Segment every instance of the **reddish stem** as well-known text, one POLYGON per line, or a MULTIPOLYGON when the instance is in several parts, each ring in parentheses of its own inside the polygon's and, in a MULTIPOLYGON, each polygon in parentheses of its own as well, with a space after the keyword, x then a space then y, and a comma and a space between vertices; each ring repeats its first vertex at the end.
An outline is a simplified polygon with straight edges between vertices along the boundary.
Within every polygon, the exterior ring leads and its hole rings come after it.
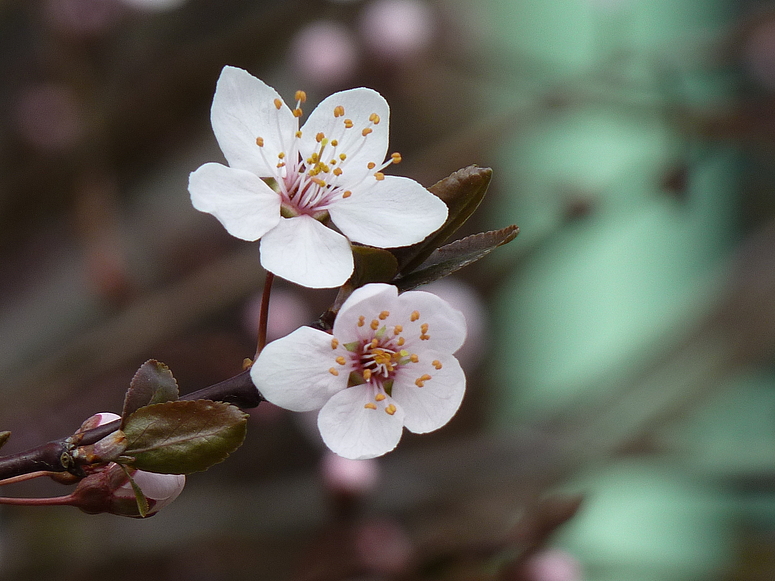
POLYGON ((73 495, 67 495, 65 496, 42 498, 24 498, 0 497, 0 504, 12 505, 35 506, 69 505, 73 502, 73 495))
POLYGON ((267 271, 262 296, 259 316, 258 337, 257 348, 254 360, 258 357, 266 344, 270 296, 272 284, 274 279, 274 274, 267 271))
POLYGON ((56 472, 48 471, 37 471, 12 477, 0 480, 0 486, 21 482, 43 476, 49 476, 57 473, 56 472))

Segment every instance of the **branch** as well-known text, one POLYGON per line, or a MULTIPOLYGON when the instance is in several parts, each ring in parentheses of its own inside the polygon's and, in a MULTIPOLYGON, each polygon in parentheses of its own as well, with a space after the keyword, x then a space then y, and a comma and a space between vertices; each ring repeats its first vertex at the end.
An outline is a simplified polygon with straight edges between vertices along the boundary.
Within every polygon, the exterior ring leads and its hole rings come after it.
MULTIPOLYGON (((79 434, 61 438, 22 452, 0 457, 0 480, 40 470, 55 472, 69 471, 79 475, 79 468, 72 459, 71 452, 77 447, 95 443, 118 429, 121 420, 117 420, 79 434)), ((250 378, 249 369, 235 376, 216 384, 201 389, 181 397, 184 400, 194 400, 205 399, 230 403, 244 409, 257 407, 263 399, 250 378)))

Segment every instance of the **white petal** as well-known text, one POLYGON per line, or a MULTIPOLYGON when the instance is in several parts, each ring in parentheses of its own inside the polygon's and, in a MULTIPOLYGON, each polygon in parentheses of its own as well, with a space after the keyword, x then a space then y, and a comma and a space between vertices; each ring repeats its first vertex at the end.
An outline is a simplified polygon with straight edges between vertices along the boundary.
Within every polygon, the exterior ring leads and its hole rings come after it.
MULTIPOLYGON (((183 489, 186 481, 185 475, 179 474, 170 474, 154 473, 138 470, 131 477, 140 488, 145 496, 151 499, 159 501, 168 501, 164 504, 167 504, 176 498, 183 489)), ((128 482, 126 486, 132 486, 128 482)))
POLYGON ((341 286, 351 276, 353 269, 352 250, 346 238, 309 216, 304 215, 291 218, 281 218, 277 226, 263 237, 261 243, 261 264, 267 270, 291 282, 310 288, 327 288, 341 286))
POLYGON ((389 106, 383 97, 375 91, 367 88, 357 88, 332 94, 321 102, 310 115, 303 127, 300 147, 304 160, 321 148, 316 139, 317 133, 323 133, 326 138, 339 141, 334 149, 330 144, 323 152, 323 161, 328 163, 330 159, 336 159, 343 172, 337 182, 340 185, 356 184, 373 171, 366 166, 371 162, 379 166, 384 161, 388 150, 389 126, 389 106), (338 105, 344 107, 344 115, 336 118, 333 111, 338 105), (375 125, 370 121, 370 117, 375 114, 379 117, 379 123, 375 125), (344 126, 346 118, 352 121, 352 127, 348 129, 344 126), (343 153, 348 157, 341 162, 338 156, 343 153), (371 129, 370 133, 364 137, 363 129, 371 129))
POLYGON ((333 396, 321 410, 318 419, 318 426, 325 444, 335 453, 348 459, 363 459, 377 457, 394 449, 401 437, 404 415, 403 411, 399 406, 393 415, 387 414, 385 410, 388 400, 379 403, 378 409, 370 409, 363 407, 369 403, 374 403, 374 388, 367 384, 362 384, 344 390, 333 396))
POLYGON ((226 66, 219 77, 211 109, 211 121, 217 141, 230 166, 250 171, 261 177, 270 177, 279 174, 276 167, 279 152, 288 152, 297 127, 296 119, 275 90, 242 69, 226 66), (260 148, 255 141, 259 137, 264 139, 264 147, 260 148), (280 99, 281 105, 279 110, 275 104, 275 99, 280 99))
POLYGON ((280 219, 280 196, 255 175, 245 170, 235 169, 216 163, 206 163, 191 174, 189 180, 189 187, 192 203, 196 209, 214 215, 231 235, 244 240, 255 241, 277 225, 280 219))
POLYGON ((382 181, 368 176, 363 185, 353 189, 350 197, 337 200, 330 208, 330 215, 333 222, 350 240, 381 248, 407 246, 421 241, 444 224, 448 213, 447 206, 437 197, 432 194, 416 181, 404 177, 386 176, 382 181))
POLYGON ((409 291, 399 295, 390 318, 392 322, 393 317, 403 325, 403 331, 402 336, 406 339, 405 348, 418 353, 422 350, 434 350, 449 353, 453 353, 461 347, 466 337, 466 323, 464 315, 438 296, 422 291, 409 291), (428 339, 421 339, 423 323, 428 325, 425 335, 428 339), (416 321, 412 321, 412 315, 416 311, 419 315, 416 321))
POLYGON ((332 395, 346 387, 349 373, 349 369, 336 363, 335 358, 343 353, 343 349, 332 349, 331 343, 332 337, 325 332, 305 326, 282 338, 270 343, 264 348, 251 369, 251 377, 258 390, 267 401, 291 411, 308 411, 320 409, 332 395), (331 367, 340 371, 338 375, 330 374, 331 367))
POLYGON ((401 405, 405 413, 404 425, 411 431, 417 433, 426 433, 440 428, 452 418, 460 406, 464 395, 466 382, 464 373, 458 362, 452 355, 430 351, 424 351, 419 354, 420 359, 418 363, 408 363, 401 367, 397 373, 392 390, 392 398, 401 405), (424 381, 422 387, 418 387, 414 381, 426 374, 432 378, 424 381), (432 364, 436 360, 442 365, 439 370, 432 364))
MULTIPOLYGON (((397 298, 397 288, 392 285, 377 283, 372 283, 356 289, 345 301, 335 319, 333 331, 335 336, 344 343, 350 342, 372 336, 373 332, 368 325, 372 319, 378 319, 380 313, 391 310, 397 298), (364 316, 366 323, 363 327, 358 327, 359 316, 364 316)), ((400 324, 398 320, 393 321, 389 319, 385 323, 400 324)))

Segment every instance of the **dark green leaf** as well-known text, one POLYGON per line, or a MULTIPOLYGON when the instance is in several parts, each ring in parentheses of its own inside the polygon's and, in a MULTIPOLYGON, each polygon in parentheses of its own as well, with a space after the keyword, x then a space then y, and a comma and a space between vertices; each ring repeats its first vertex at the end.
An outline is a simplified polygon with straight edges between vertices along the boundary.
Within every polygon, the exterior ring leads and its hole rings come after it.
POLYGON ((492 169, 473 166, 468 166, 441 180, 428 189, 448 205, 448 216, 444 225, 438 230, 420 243, 404 248, 393 249, 392 252, 398 260, 401 275, 405 275, 417 269, 429 256, 458 230, 468 219, 480 204, 488 188, 492 175, 492 169))
POLYGON ((391 281, 398 271, 398 263, 395 257, 387 250, 365 246, 353 246, 354 265, 354 272, 349 282, 354 288, 358 288, 368 283, 381 282, 387 282, 391 281))
POLYGON ((155 360, 149 360, 140 367, 134 376, 126 393, 122 416, 122 428, 128 416, 144 406, 178 400, 178 386, 169 368, 164 364, 155 360))
POLYGON ((241 445, 246 435, 247 415, 233 405, 205 400, 188 401, 180 400, 142 407, 126 419, 124 430, 128 443, 125 455, 133 457, 132 467, 152 472, 182 474, 205 470, 214 464, 221 462, 241 445))
POLYGON ((437 249, 430 256, 417 270, 397 280, 396 284, 401 291, 409 290, 444 277, 484 257, 496 248, 513 240, 520 230, 517 226, 513 225, 502 229, 472 235, 437 249))
POLYGON ((138 511, 142 519, 146 517, 150 509, 149 502, 140 488, 133 479, 128 469, 124 466, 120 465, 127 477, 134 494, 137 504, 138 511))

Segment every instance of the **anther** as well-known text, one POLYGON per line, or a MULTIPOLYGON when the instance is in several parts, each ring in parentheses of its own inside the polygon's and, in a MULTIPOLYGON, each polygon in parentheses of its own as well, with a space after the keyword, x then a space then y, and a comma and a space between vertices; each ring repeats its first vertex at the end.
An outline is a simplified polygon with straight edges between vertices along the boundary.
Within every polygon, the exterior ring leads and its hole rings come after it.
POLYGON ((338 339, 334 338, 332 338, 331 343, 331 347, 332 349, 336 349, 339 345, 339 343, 338 339))
POLYGON ((344 122, 345 127, 348 129, 353 127, 353 121, 350 119, 345 119, 344 122))
POLYGON ((302 131, 300 130, 296 132, 295 135, 296 138, 301 138, 302 136, 302 131))
POLYGON ((367 127, 362 130, 362 136, 365 137, 374 131, 372 129, 367 127))
POLYGON ((337 147, 339 144, 338 140, 334 139, 331 141, 331 145, 334 147, 337 147))
POLYGON ((285 157, 285 153, 283 152, 278 153, 278 159, 284 159, 285 157))
POLYGON ((422 334, 426 334, 429 328, 429 324, 428 323, 425 323, 421 324, 421 332, 422 334))
POLYGON ((430 338, 430 336, 426 334, 421 334, 419 338, 421 339, 419 340, 429 340, 430 338))
POLYGON ((390 415, 394 415, 397 410, 396 406, 392 404, 390 404, 390 405, 386 407, 385 412, 390 415))
POLYGON ((326 185, 325 181, 319 178, 313 177, 310 181, 321 187, 325 187, 326 185))
POLYGON ((376 331, 379 327, 379 322, 377 319, 373 319, 375 320, 372 320, 370 326, 372 330, 376 331))
POLYGON ((256 140, 256 145, 260 147, 263 147, 264 145, 264 139, 261 137, 257 137, 256 140))
MULTIPOLYGON (((337 176, 340 176, 343 172, 341 168, 336 168, 333 170, 333 174, 337 176)), ((335 161, 332 161, 332 163, 335 163, 335 161)))
POLYGON ((341 153, 339 156, 340 160, 342 161, 346 160, 347 156, 345 153, 341 153))
POLYGON ((298 102, 304 103, 306 101, 307 97, 306 93, 302 90, 297 90, 295 94, 295 100, 298 102))
POLYGON ((349 198, 352 194, 352 192, 348 190, 347 190, 343 192, 342 197, 345 198, 349 198))
POLYGON ((403 330, 403 329, 402 325, 395 325, 393 333, 395 334, 393 335, 399 335, 403 330))
POLYGON ((403 346, 405 343, 405 338, 403 337, 399 337, 397 341, 397 345, 399 346, 403 346))
POLYGON ((374 125, 379 124, 380 120, 380 118, 376 113, 372 113, 369 117, 369 121, 371 121, 374 125))
POLYGON ((278 98, 275 98, 274 100, 274 104, 277 110, 281 109, 282 105, 282 101, 278 98))
POLYGON ((366 403, 364 406, 365 409, 369 409, 376 410, 377 408, 376 404, 369 402, 370 403, 366 403))
POLYGON ((370 162, 367 164, 367 168, 370 170, 375 168, 376 167, 376 163, 372 162, 370 162))
POLYGON ((385 177, 383 173, 381 172, 376 172, 374 175, 374 176, 377 181, 381 181, 384 180, 385 177))
POLYGON ((334 360, 340 365, 344 365, 346 364, 346 360, 344 356, 339 356, 334 360))
POLYGON ((364 326, 365 322, 365 316, 359 316, 357 326, 360 327, 364 326))
POLYGON ((420 315, 419 311, 416 311, 416 310, 412 312, 410 316, 410 320, 413 322, 417 321, 420 317, 420 315))
POLYGON ((374 349, 375 348, 379 345, 379 343, 378 339, 375 338, 371 340, 370 344, 370 348, 374 349))
POLYGON ((372 374, 372 371, 369 369, 365 369, 363 372, 363 377, 366 382, 369 382, 371 378, 372 374))
POLYGON ((329 373, 333 375, 334 376, 338 376, 339 374, 339 372, 333 367, 329 369, 329 373))
POLYGON ((396 152, 395 152, 391 154, 392 163, 397 164, 401 162, 402 161, 402 157, 400 153, 396 152))
POLYGON ((390 312, 386 310, 380 312, 379 317, 380 320, 385 320, 390 314, 390 312))
POLYGON ((420 362, 419 361, 419 356, 416 354, 411 354, 410 356, 410 360, 414 363, 420 362))
POLYGON ((278 162, 276 165, 277 168, 281 168, 286 166, 285 162, 278 162))
POLYGON ((442 363, 438 360, 434 360, 432 363, 435 369, 440 370, 442 367, 442 363))
POLYGON ((295 108, 292 113, 294 117, 301 117, 303 113, 301 108, 295 108))
POLYGON ((334 116, 338 118, 339 117, 343 116, 345 112, 344 107, 340 105, 339 105, 334 108, 334 116))
POLYGON ((431 379, 431 375, 425 374, 419 378, 415 381, 415 385, 418 387, 424 387, 424 382, 431 379))
POLYGON ((319 144, 325 137, 325 136, 323 132, 318 132, 316 135, 316 140, 319 144))
POLYGON ((386 399, 386 397, 384 394, 380 393, 379 393, 375 396, 375 400, 378 401, 382 401, 386 399))

